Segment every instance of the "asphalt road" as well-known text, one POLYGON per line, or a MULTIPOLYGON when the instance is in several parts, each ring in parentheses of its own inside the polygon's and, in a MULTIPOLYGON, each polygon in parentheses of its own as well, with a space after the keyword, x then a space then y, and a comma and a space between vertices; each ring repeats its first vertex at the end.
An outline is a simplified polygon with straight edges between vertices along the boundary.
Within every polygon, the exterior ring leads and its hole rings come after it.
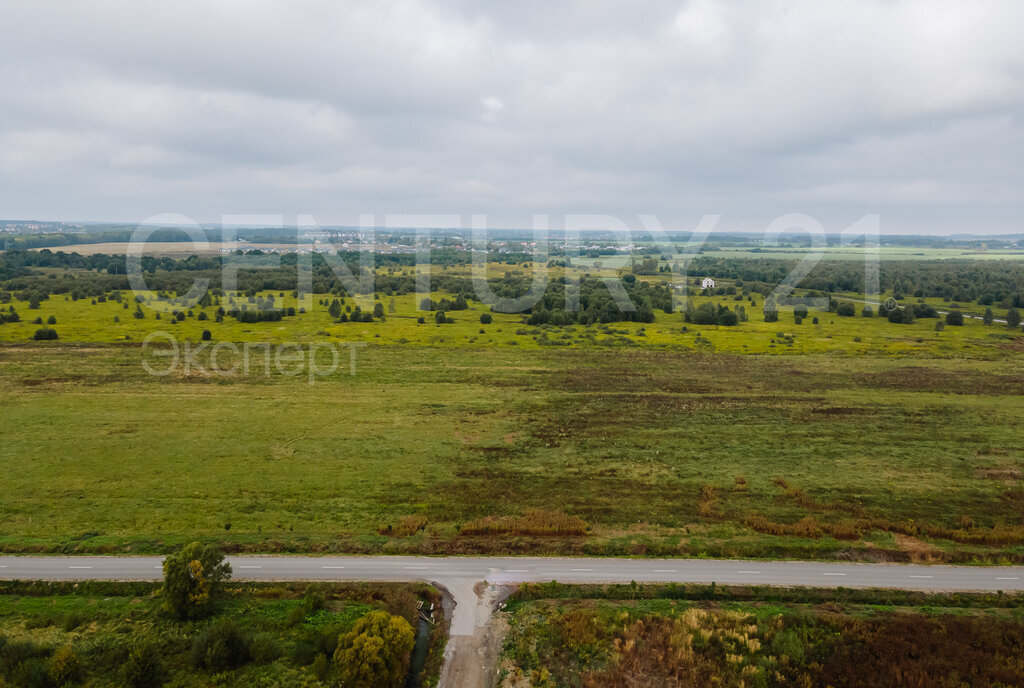
MULTIPOLYGON (((613 559, 585 558, 397 557, 242 556, 229 558, 235 580, 276 581, 344 580, 431 583, 445 590, 454 607, 440 684, 441 688, 478 688, 493 682, 497 666, 495 647, 501 647, 500 638, 492 637, 492 614, 508 590, 501 585, 525 582, 620 583, 674 582, 823 587, 869 587, 934 591, 1024 591, 1024 567, 972 567, 772 561, 613 559)), ((160 580, 162 557, 0 556, 0 579, 91 580, 160 580)))
MULTIPOLYGON (((773 561, 753 561, 666 559, 537 558, 451 557, 447 558, 386 556, 360 557, 276 556, 229 556, 234 579, 255 580, 341 580, 442 582, 452 580, 486 581, 492 584, 557 581, 580 583, 672 582, 830 587, 872 587, 920 590, 1024 591, 1024 567, 985 567, 773 561)), ((0 579, 90 580, 147 580, 161 578, 161 558, 124 556, 9 556, 0 558, 0 579)))

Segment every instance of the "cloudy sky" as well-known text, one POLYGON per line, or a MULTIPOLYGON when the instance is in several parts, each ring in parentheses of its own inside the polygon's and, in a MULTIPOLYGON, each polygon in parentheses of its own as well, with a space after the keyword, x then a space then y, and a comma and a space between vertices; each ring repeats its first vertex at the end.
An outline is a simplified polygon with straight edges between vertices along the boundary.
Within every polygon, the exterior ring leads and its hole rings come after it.
POLYGON ((762 229, 781 213, 804 212, 836 231, 866 214, 879 213, 884 233, 1024 232, 1024 4, 1017 0, 750 0, 657 0, 552 2, 548 0, 351 2, 330 0, 168 2, 36 0, 0 3, 0 218, 139 221, 161 213, 180 213, 206 223, 230 214, 311 215, 321 223, 356 223, 363 214, 485 213, 493 226, 529 226, 533 215, 607 214, 635 225, 639 215, 654 215, 666 228, 693 228, 704 213, 721 213, 720 229, 762 229))

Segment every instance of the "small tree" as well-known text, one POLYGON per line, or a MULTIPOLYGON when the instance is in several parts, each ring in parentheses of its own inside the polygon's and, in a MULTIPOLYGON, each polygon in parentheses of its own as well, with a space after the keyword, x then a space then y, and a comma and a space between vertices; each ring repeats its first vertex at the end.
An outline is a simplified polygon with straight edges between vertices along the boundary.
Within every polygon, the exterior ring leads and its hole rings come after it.
POLYGON ((445 312, 443 311, 437 311, 435 315, 435 322, 438 324, 443 324, 447 322, 445 312))
POLYGON ((988 326, 992 325, 994 321, 994 314, 991 308, 987 308, 984 314, 982 319, 984 324, 988 326))
POLYGON ((735 326, 739 322, 739 318, 736 312, 726 309, 726 310, 717 315, 717 324, 721 326, 735 326))
POLYGON ((480 324, 492 324, 492 315, 486 312, 481 314, 480 319, 480 324))
POLYGON ((165 609, 182 620, 202 618, 209 614, 221 586, 231 575, 231 566, 224 561, 224 555, 213 546, 191 543, 183 548, 179 553, 168 556, 163 562, 164 584, 162 590, 165 609))
POLYGON ((1020 326, 1021 321, 1021 317, 1019 313, 1016 309, 1011 307, 1008 311, 1005 319, 1008 327, 1012 329, 1015 329, 1020 326))
POLYGON ((776 302, 773 296, 769 296, 766 300, 763 308, 764 318, 764 322, 778 322, 778 311, 776 302))
POLYGON ((802 320, 808 316, 808 310, 806 306, 798 305, 794 307, 794 318, 802 320))
POLYGON ((962 326, 964 323, 964 317, 961 311, 952 310, 947 313, 945 319, 947 325, 954 326, 962 326))
POLYGON ((334 654, 334 660, 338 667, 342 685, 348 688, 374 688, 399 685, 407 671, 408 660, 414 644, 414 630, 406 619, 381 611, 376 611, 368 614, 359 620, 351 631, 341 636, 334 654))
POLYGON ((837 304, 836 311, 837 315, 843 317, 850 317, 855 316, 855 305, 851 302, 844 301, 837 304))
POLYGON ((204 329, 201 336, 202 341, 210 341, 212 338, 212 334, 210 330, 206 329, 204 329))
POLYGON ((384 308, 382 303, 378 302, 374 304, 373 313, 374 318, 380 318, 384 316, 384 308))

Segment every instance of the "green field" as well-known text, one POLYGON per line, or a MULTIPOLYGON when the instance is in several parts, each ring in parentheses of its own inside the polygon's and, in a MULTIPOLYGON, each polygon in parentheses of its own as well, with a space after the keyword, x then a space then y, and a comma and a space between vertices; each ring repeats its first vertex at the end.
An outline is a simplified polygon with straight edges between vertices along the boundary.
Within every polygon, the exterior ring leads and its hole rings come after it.
POLYGON ((196 538, 248 551, 465 552, 576 552, 602 554, 841 557, 890 560, 1024 560, 1024 493, 1019 486, 1024 459, 1018 432, 1024 415, 1024 375, 1011 348, 994 360, 882 356, 735 356, 637 348, 463 347, 455 357, 445 348, 373 345, 360 351, 355 377, 345 368, 311 386, 305 377, 147 375, 139 347, 58 344, 0 346, 0 405, 5 490, 0 497, 0 548, 6 551, 162 552, 196 538))
MULTIPOLYGON (((746 308, 749 320, 733 327, 686 324, 681 313, 666 314, 659 311, 653 323, 610 323, 606 325, 524 326, 522 314, 495 313, 479 302, 469 301, 469 310, 447 312, 453 323, 437 325, 432 312, 419 310, 416 295, 346 300, 346 306, 360 305, 365 312, 380 302, 386 313, 384 321, 336 323, 317 294, 300 301, 286 292, 274 293, 276 306, 296 308, 296 315, 277 322, 245 324, 228 317, 215 323, 216 306, 186 308, 169 301, 154 301, 142 307, 145 318, 135 319, 127 302, 78 300, 57 295, 41 302, 39 309, 30 309, 27 301, 12 300, 21 322, 0 324, 0 342, 28 342, 40 327, 52 327, 63 341, 99 343, 141 343, 152 332, 166 332, 183 341, 199 342, 204 329, 210 331, 213 342, 265 341, 274 343, 327 341, 454 348, 567 346, 577 348, 609 348, 636 347, 682 351, 772 354, 832 353, 850 356, 869 354, 986 358, 1006 358, 1019 334, 1001 325, 986 326, 979 320, 968 319, 962 327, 949 327, 940 333, 935 330, 936 319, 920 319, 911 325, 893 324, 882 318, 843 317, 813 308, 801 325, 795 324, 791 308, 780 308, 779 322, 765 323, 762 316, 763 298, 755 294, 755 304, 729 296, 690 296, 696 306, 706 302, 746 308), (177 324, 170 315, 175 310, 191 311, 192 315, 177 324), (491 314, 494 322, 483 326, 479 317, 485 312, 491 314), (46 324, 52 316, 56 324, 46 324)), ((950 308, 939 299, 928 299, 938 309, 950 308)), ((450 295, 436 292, 431 295, 436 300, 450 295)), ((981 315, 985 308, 964 309, 981 315)), ((996 317, 1002 318, 1006 310, 996 309, 996 317)), ((245 297, 237 296, 239 304, 247 303, 245 297)))

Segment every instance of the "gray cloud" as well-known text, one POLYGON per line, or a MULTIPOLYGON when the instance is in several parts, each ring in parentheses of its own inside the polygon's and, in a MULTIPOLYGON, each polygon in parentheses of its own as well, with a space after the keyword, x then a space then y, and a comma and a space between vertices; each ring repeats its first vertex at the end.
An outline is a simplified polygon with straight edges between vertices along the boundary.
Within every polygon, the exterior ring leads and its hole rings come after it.
POLYGON ((0 8, 0 216, 135 221, 166 211, 215 222, 225 213, 311 214, 324 223, 355 223, 362 213, 486 213, 494 225, 527 226, 533 213, 613 213, 635 223, 638 213, 655 214, 665 226, 691 228, 703 213, 723 213, 722 228, 759 229, 783 212, 809 212, 836 230, 868 213, 880 213, 885 232, 1023 231, 1024 46, 1015 34, 1024 19, 1024 6, 1012 0, 966 3, 941 0, 807 0, 634 2, 380 2, 190 2, 154 4, 114 0, 68 3, 39 0, 0 8))

